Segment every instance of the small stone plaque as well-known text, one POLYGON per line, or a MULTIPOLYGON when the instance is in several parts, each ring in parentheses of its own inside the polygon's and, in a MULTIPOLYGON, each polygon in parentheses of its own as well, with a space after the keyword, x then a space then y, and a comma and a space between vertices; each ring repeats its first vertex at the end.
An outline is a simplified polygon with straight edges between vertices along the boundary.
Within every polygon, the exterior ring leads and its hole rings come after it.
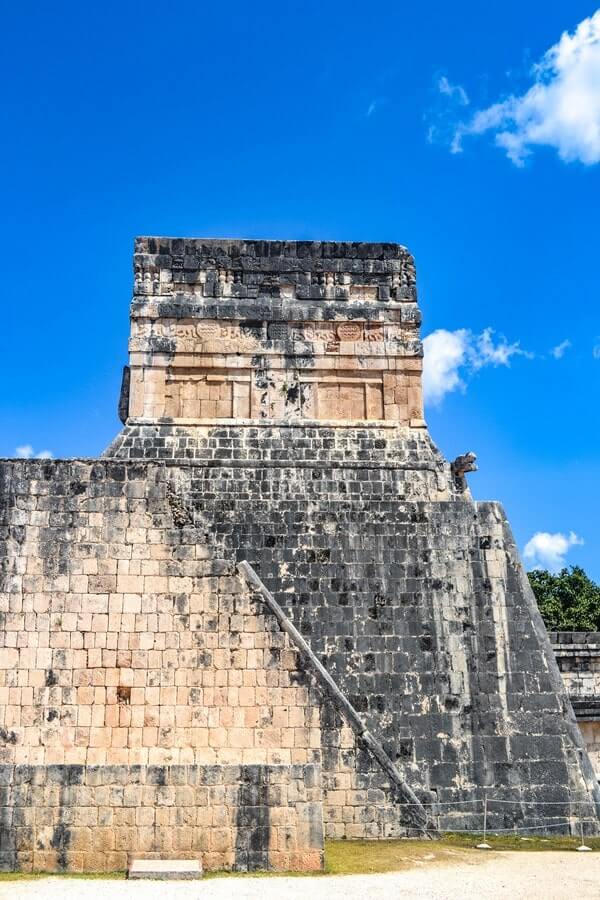
POLYGON ((351 342, 362 340, 362 327, 359 323, 349 322, 338 325, 337 330, 337 334, 340 340, 340 341, 351 342))
POLYGON ((376 285, 365 285, 355 284, 350 286, 350 299, 353 300, 363 301, 376 300, 378 295, 378 290, 376 285))
POLYGON ((288 340, 288 327, 287 323, 281 322, 274 322, 268 324, 268 338, 271 340, 288 340))
POLYGON ((294 299, 295 295, 295 285, 290 283, 284 283, 280 285, 280 294, 281 298, 286 299, 294 299))
POLYGON ((208 340, 215 339, 219 336, 220 328, 218 323, 198 323, 196 326, 196 332, 199 338, 203 340, 208 340))

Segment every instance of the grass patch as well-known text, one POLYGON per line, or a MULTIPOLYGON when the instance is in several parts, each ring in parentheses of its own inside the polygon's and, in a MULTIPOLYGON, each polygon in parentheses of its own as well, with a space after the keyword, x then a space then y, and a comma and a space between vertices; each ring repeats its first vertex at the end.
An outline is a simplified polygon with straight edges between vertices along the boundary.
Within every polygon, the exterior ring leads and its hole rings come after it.
POLYGON ((327 874, 371 874, 397 871, 423 865, 464 860, 467 854, 466 848, 451 846, 447 846, 444 840, 411 840, 355 841, 327 841, 325 847, 325 870, 327 874))
MULTIPOLYGON (((485 858, 485 851, 476 851, 476 845, 483 841, 483 834, 443 834, 439 839, 427 840, 346 841, 326 841, 325 866, 327 874, 364 874, 395 871, 428 865, 465 861, 474 862, 485 858)), ((574 851, 581 843, 580 838, 564 836, 555 837, 506 835, 497 836, 487 833, 486 841, 494 851, 574 851)), ((585 837, 585 844, 596 851, 600 851, 600 837, 585 837)))
MULTIPOLYGON (((565 836, 558 836, 548 837, 537 835, 523 836, 511 834, 497 835, 489 832, 486 836, 486 842, 495 850, 542 851, 576 850, 581 843, 581 837, 565 836)), ((447 833, 440 838, 444 845, 465 848, 474 847, 483 840, 483 835, 447 833)), ((596 851, 600 851, 600 837, 592 837, 584 836, 585 845, 596 851)))

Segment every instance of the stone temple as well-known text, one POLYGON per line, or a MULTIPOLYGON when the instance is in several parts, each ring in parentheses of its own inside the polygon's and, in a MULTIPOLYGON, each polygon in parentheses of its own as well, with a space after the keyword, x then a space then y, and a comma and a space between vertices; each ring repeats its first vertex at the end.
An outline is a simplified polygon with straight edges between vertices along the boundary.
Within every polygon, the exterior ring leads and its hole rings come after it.
POLYGON ((474 468, 472 454, 447 463, 426 432, 421 395, 422 355, 413 258, 402 246, 391 244, 138 238, 130 342, 119 407, 123 428, 100 459, 3 460, 0 465, 0 866, 6 870, 124 870, 132 858, 196 858, 208 869, 320 869, 324 838, 378 839, 456 829, 481 830, 482 797, 489 796, 489 827, 569 833, 599 831, 600 794, 502 506, 472 500, 464 473, 474 468))

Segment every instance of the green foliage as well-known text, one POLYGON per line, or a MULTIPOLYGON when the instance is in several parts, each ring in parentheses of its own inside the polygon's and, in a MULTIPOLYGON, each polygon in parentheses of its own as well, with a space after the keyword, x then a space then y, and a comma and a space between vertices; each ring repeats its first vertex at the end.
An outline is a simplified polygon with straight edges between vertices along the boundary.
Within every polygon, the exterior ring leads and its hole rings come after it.
POLYGON ((580 567, 574 566, 569 569, 565 567, 556 575, 544 570, 535 570, 528 573, 528 577, 536 598, 540 612, 549 631, 600 631, 600 586, 594 583, 580 567))

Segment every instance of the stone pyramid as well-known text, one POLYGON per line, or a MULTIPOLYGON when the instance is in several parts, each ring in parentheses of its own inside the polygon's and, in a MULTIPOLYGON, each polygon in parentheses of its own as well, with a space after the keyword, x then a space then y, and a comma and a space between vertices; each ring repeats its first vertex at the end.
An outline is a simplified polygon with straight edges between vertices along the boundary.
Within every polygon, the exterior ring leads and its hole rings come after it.
POLYGON ((447 463, 428 436, 421 400, 422 350, 413 258, 397 244, 138 238, 130 342, 119 407, 123 428, 99 460, 9 460, 0 462, 0 643, 0 863, 4 868, 89 870, 126 868, 130 857, 200 857, 204 868, 319 868, 324 837, 378 839, 448 830, 481 830, 484 796, 488 797, 488 827, 558 833, 598 832, 600 793, 501 505, 473 500, 466 481, 472 454, 447 463))

